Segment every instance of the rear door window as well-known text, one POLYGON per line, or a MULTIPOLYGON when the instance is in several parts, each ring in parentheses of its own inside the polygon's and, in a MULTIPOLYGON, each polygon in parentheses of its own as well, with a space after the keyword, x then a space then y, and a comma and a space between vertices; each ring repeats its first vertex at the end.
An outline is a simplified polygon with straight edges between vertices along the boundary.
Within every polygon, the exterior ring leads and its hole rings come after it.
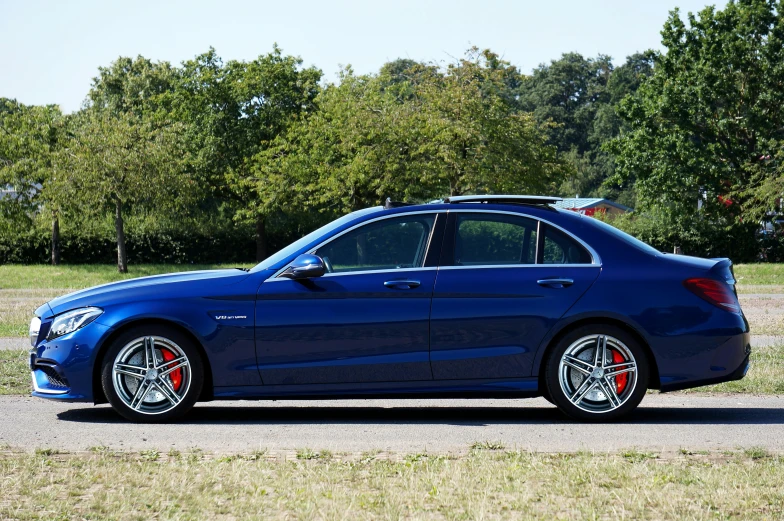
POLYGON ((537 232, 537 223, 534 219, 503 214, 479 214, 468 213, 457 215, 456 223, 454 253, 454 265, 458 266, 535 264, 536 256, 537 232))

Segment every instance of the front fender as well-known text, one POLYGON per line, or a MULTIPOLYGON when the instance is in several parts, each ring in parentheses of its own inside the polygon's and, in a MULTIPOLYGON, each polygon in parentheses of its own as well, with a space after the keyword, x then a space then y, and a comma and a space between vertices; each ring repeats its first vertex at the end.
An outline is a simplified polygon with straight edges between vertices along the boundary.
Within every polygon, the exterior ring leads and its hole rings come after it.
POLYGON ((103 313, 96 321, 108 326, 115 332, 148 321, 168 323, 180 328, 193 337, 202 349, 212 373, 212 380, 214 386, 262 385, 257 366, 255 347, 254 320, 255 301, 246 299, 220 299, 195 297, 186 299, 168 299, 134 302, 105 308, 103 313))

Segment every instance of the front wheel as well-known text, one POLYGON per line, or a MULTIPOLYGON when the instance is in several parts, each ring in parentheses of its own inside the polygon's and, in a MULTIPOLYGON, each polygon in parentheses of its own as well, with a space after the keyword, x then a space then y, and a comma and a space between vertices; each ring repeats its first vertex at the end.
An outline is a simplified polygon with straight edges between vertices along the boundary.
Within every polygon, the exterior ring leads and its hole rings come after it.
POLYGON ((180 417, 194 406, 202 390, 204 372, 200 354, 190 339, 175 329, 159 325, 148 325, 134 328, 120 335, 112 344, 104 356, 102 368, 102 386, 107 399, 116 411, 129 420, 140 422, 164 422, 180 417))
POLYGON ((616 419, 635 409, 644 397, 648 384, 649 367, 646 354, 637 341, 625 331, 615 326, 598 325, 581 327, 565 335, 549 354, 545 371, 545 382, 549 396, 557 407, 570 417, 584 421, 607 421, 616 419))

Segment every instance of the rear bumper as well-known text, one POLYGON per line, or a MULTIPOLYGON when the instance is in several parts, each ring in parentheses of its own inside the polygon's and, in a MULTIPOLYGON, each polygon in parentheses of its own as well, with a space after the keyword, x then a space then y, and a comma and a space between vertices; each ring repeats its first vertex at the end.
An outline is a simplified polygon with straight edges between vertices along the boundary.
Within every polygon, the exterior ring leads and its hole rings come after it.
POLYGON ((661 392, 669 392, 743 379, 750 367, 750 359, 751 347, 750 343, 751 337, 750 333, 743 333, 732 337, 722 344, 715 352, 710 362, 710 366, 705 369, 698 378, 683 380, 662 381, 661 392))

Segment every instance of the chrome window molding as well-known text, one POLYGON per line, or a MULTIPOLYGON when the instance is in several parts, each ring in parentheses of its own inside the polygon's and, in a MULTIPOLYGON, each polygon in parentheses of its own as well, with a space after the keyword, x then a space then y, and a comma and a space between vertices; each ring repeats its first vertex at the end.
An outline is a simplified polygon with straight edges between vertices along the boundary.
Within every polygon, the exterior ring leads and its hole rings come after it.
MULTIPOLYGON (((409 271, 469 269, 510 268, 551 267, 569 267, 579 268, 602 267, 601 259, 597 252, 587 243, 564 228, 549 221, 526 213, 497 210, 461 208, 430 210, 398 213, 390 215, 385 215, 359 223, 323 241, 304 253, 313 254, 317 250, 347 233, 367 224, 387 219, 401 217, 409 215, 462 213, 501 214, 527 218, 544 223, 564 233, 569 237, 573 239, 586 249, 592 257, 592 263, 588 264, 499 264, 460 266, 449 266, 406 268, 391 270, 367 270, 338 273, 329 273, 322 276, 329 277, 375 273, 393 273, 409 271)), ((289 267, 290 262, 272 275, 266 282, 292 280, 279 275, 289 267)), ((434 226, 430 233, 425 253, 425 257, 431 245, 434 226)))
POLYGON ((442 266, 437 269, 442 270, 450 270, 473 269, 481 269, 528 268, 537 268, 556 267, 560 268, 564 267, 575 268, 601 268, 601 266, 597 264, 485 264, 481 265, 442 266))
MULTIPOLYGON (((588 251, 592 258, 592 264, 529 264, 507 265, 488 265, 484 267, 503 267, 507 266, 512 267, 535 266, 540 267, 544 266, 561 267, 592 267, 601 266, 601 259, 597 252, 589 245, 584 241, 569 231, 543 218, 537 217, 526 213, 497 210, 469 209, 455 208, 457 209, 449 209, 449 213, 470 213, 493 214, 502 214, 529 218, 546 224, 561 231, 584 247, 588 251)), ((461 266, 453 267, 445 266, 440 269, 451 268, 473 268, 479 266, 461 266)))
MULTIPOLYGON (((411 272, 434 271, 440 269, 434 266, 432 267, 404 268, 394 269, 374 270, 350 271, 335 273, 327 273, 318 278, 320 279, 345 276, 350 275, 380 274, 387 273, 402 273, 411 272)), ((271 278, 265 281, 265 283, 270 282, 275 282, 290 281, 295 280, 284 277, 278 277, 276 278, 271 278)))
MULTIPOLYGON (((411 212, 406 212, 380 216, 357 224, 323 241, 303 254, 313 254, 319 249, 342 236, 362 226, 383 220, 408 216, 415 215, 447 213, 444 209, 439 210, 431 210, 411 212)), ((399 270, 367 270, 351 272, 337 273, 330 273, 323 275, 323 277, 341 275, 373 273, 396 272, 406 270, 436 269, 435 267, 427 268, 420 267, 418 268, 402 268, 399 270)), ((289 267, 289 263, 273 274, 267 281, 278 280, 280 275, 289 267)), ((424 261, 430 246, 435 226, 432 226, 425 251, 425 256, 424 261)), ((282 278, 286 280, 292 279, 282 278)))

